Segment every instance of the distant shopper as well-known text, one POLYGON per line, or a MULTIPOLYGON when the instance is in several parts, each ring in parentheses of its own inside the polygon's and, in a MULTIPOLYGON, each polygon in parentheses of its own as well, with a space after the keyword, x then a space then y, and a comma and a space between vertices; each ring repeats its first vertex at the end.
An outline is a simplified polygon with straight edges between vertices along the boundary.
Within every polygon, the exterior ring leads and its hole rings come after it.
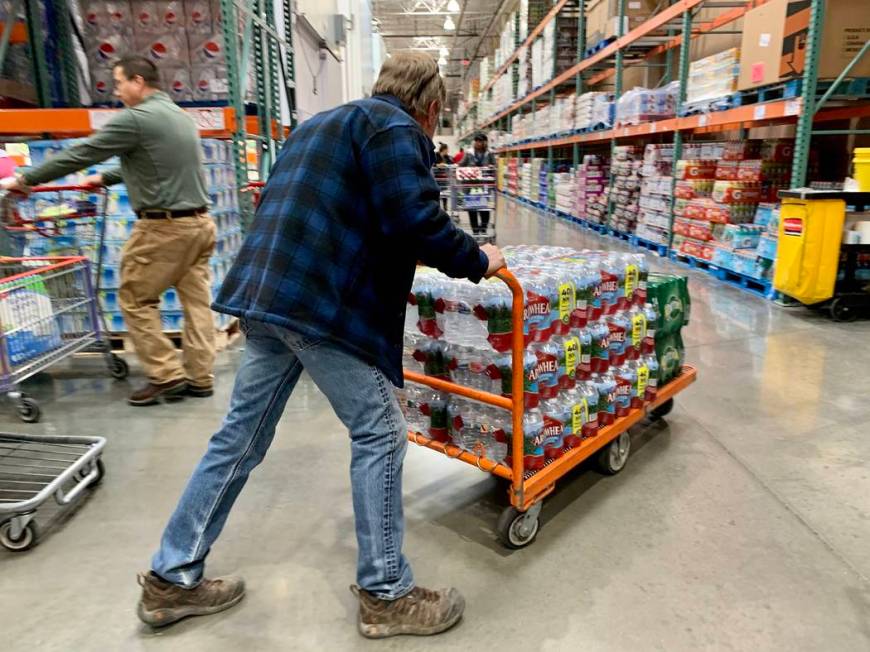
POLYGON ((463 159, 465 155, 465 151, 463 147, 460 147, 460 149, 457 154, 453 157, 453 163, 458 165, 459 164, 460 164, 463 159))
MULTIPOLYGON (((488 140, 486 135, 482 133, 476 133, 473 139, 473 150, 465 154, 460 164, 461 167, 482 167, 495 165, 495 160, 492 153, 488 151, 488 140)), ((490 211, 483 211, 469 210, 468 213, 473 233, 477 235, 486 235, 488 228, 490 216, 490 211)))
MULTIPOLYGON (((500 250, 492 245, 478 246, 470 236, 457 229, 438 203, 439 191, 431 172, 434 155, 433 135, 446 92, 435 60, 420 52, 395 54, 384 63, 371 96, 313 116, 293 131, 277 160, 244 243, 214 305, 216 310, 240 317, 247 339, 244 359, 238 372, 227 416, 194 472, 164 532, 149 573, 139 574, 142 594, 137 613, 145 623, 160 627, 188 616, 211 614, 238 604, 245 592, 242 578, 203 579, 205 562, 250 474, 266 455, 279 420, 304 368, 350 432, 352 491, 358 549, 357 584, 352 589, 359 599, 358 629, 366 637, 378 638, 401 634, 434 635, 456 624, 464 610, 464 600, 456 589, 434 591, 418 587, 403 551, 402 471, 408 431, 393 389, 402 385, 402 357, 405 308, 418 260, 451 276, 479 281, 494 274, 504 263, 500 250)), ((300 587, 300 601, 319 598, 309 587, 300 587)))
POLYGON ((131 205, 139 218, 122 252, 119 301, 128 332, 150 382, 129 396, 128 403, 138 406, 155 405, 159 399, 187 395, 204 397, 213 395, 213 366, 215 354, 215 323, 209 306, 211 299, 209 259, 214 249, 216 229, 206 209, 209 200, 205 185, 199 135, 193 119, 160 90, 157 66, 144 57, 132 56, 120 60, 114 67, 115 94, 126 106, 92 137, 13 179, 0 182, 4 189, 26 190, 28 186, 39 185, 93 165, 117 155, 121 162, 121 168, 90 176, 87 182, 96 185, 126 184, 131 205), (161 293, 174 286, 184 307, 183 363, 179 359, 171 340, 163 333, 159 308, 161 293))
POLYGON ((440 166, 449 165, 453 162, 449 154, 449 149, 446 143, 441 143, 435 157, 435 164, 440 166))

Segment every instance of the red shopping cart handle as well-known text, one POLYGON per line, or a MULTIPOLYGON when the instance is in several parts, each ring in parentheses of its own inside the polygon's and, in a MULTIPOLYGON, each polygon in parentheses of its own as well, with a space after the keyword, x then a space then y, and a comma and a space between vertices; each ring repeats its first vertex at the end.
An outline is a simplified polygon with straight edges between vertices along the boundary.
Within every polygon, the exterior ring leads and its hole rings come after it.
POLYGON ((34 193, 54 192, 73 191, 87 191, 104 190, 106 186, 94 184, 89 184, 85 185, 48 185, 36 186, 29 188, 29 192, 34 193))

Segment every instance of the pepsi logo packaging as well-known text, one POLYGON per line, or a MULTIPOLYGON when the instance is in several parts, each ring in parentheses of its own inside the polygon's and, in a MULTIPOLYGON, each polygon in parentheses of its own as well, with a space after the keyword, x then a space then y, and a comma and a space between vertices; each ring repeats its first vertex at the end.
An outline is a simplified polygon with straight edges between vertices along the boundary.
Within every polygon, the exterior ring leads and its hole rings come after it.
POLYGON ((216 26, 214 23, 212 7, 211 3, 207 0, 187 0, 184 4, 185 22, 185 27, 188 34, 210 34, 216 31, 216 26))
POLYGON ((201 101, 214 101, 227 99, 228 95, 228 85, 226 68, 221 66, 191 66, 191 81, 194 100, 201 101))
POLYGON ((193 97, 190 72, 187 67, 174 67, 166 66, 161 69, 161 73, 164 89, 175 102, 191 101, 193 97))
POLYGON ((108 68, 99 69, 95 68, 91 70, 91 101, 95 104, 107 104, 115 101, 114 94, 114 82, 112 70, 108 68))
POLYGON ((225 50, 222 36, 218 34, 211 34, 204 37, 196 39, 191 35, 190 42, 190 59, 192 65, 213 65, 217 64, 222 65, 225 63, 225 50))
POLYGON ((130 53, 130 40, 128 36, 117 34, 105 34, 95 38, 93 42, 93 46, 89 53, 89 58, 93 64, 93 68, 100 68, 111 67, 117 59, 130 53))
POLYGON ((187 41, 184 31, 163 34, 149 35, 136 40, 139 44, 138 53, 146 57, 160 67, 167 65, 185 66, 189 63, 187 41))

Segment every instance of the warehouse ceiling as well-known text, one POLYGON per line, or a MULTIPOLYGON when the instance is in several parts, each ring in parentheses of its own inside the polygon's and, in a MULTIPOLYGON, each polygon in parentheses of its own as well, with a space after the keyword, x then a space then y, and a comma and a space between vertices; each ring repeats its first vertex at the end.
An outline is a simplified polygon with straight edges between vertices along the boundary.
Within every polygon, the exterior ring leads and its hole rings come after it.
POLYGON ((506 15, 518 5, 517 0, 373 0, 373 21, 375 30, 383 37, 388 53, 406 50, 419 50, 430 51, 436 60, 443 55, 447 65, 442 65, 442 71, 448 88, 448 106, 456 109, 464 84, 463 77, 471 72, 476 73, 476 65, 472 71, 463 61, 472 62, 490 54, 498 44, 498 36, 506 15))

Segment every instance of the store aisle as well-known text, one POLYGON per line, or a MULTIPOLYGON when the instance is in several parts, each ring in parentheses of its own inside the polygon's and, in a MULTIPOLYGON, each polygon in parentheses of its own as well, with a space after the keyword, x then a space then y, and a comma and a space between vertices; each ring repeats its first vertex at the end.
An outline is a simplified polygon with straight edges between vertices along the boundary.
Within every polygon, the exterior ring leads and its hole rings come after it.
MULTIPOLYGON (((144 410, 125 405, 127 387, 104 379, 98 366, 82 381, 83 364, 32 390, 43 401, 45 424, 24 426, 3 409, 1 429, 20 432, 107 435, 106 480, 82 508, 31 552, 16 556, 0 551, 0 628, 8 650, 297 650, 402 649, 475 650, 495 645, 508 649, 626 651, 739 650, 870 650, 870 489, 869 388, 870 322, 839 325, 801 309, 789 311, 695 273, 691 274, 692 322, 685 332, 688 360, 699 367, 699 381, 682 396, 669 419, 634 432, 632 456, 624 473, 611 479, 582 468, 546 501, 539 541, 523 551, 509 552, 497 543, 492 529, 505 497, 497 482, 471 468, 412 446, 405 472, 406 548, 421 584, 456 584, 469 600, 465 620, 453 631, 436 639, 362 640, 354 630, 355 604, 349 590, 355 563, 346 436, 320 393, 304 378, 290 403, 267 461, 255 472, 210 560, 210 573, 241 572, 250 588, 241 607, 220 616, 190 620, 162 632, 151 632, 135 620, 136 571, 145 568, 161 530, 193 466, 223 415, 239 352, 221 354, 216 396, 144 410)), ((499 244, 538 243, 615 248, 619 245, 502 199, 498 215, 499 244)), ((653 268, 686 271, 650 256, 653 268)))

